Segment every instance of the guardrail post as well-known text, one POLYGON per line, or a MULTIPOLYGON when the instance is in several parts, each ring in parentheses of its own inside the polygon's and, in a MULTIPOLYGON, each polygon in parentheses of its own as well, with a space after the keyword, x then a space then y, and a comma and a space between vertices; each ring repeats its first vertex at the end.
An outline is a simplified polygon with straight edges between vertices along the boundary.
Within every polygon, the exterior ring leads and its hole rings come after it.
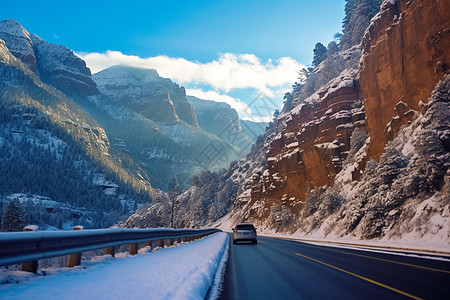
MULTIPOLYGON (((27 261, 29 262, 24 262, 20 264, 20 270, 22 271, 31 272, 35 274, 37 273, 38 263, 38 261, 27 261)), ((23 231, 26 232, 32 232, 36 231, 38 227, 34 225, 24 227, 23 231)))
POLYGON ((159 240, 158 243, 158 247, 164 248, 164 240, 159 240))
POLYGON ((174 239, 169 239, 169 246, 173 246, 174 244, 174 239))
POLYGON ((177 244, 181 244, 181 240, 183 240, 181 238, 177 238, 177 241, 176 239, 177 244))
POLYGON ((132 244, 130 244, 129 250, 129 254, 132 255, 136 255, 137 253, 138 244, 134 243, 132 244))
MULTIPOLYGON (((77 266, 81 264, 81 253, 77 253, 75 254, 71 254, 68 256, 67 263, 67 267, 69 267, 69 268, 77 266)), ((83 230, 84 228, 84 227, 79 225, 73 227, 73 230, 83 230)))
POLYGON ((115 247, 113 246, 111 247, 109 247, 105 248, 105 255, 112 255, 110 256, 115 257, 115 247))
POLYGON ((152 245, 152 241, 149 241, 145 243, 145 246, 148 246, 150 249, 151 252, 153 246, 152 245))

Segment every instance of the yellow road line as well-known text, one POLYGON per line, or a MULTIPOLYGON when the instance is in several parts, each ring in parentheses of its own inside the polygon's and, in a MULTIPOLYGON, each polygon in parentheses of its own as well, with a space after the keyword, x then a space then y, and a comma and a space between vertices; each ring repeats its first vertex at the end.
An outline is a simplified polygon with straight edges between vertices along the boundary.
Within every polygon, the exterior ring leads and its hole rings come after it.
POLYGON ((295 255, 306 258, 337 270, 356 277, 363 280, 382 287, 398 293, 407 297, 418 300, 422 300, 422 298, 415 296, 397 289, 381 283, 376 281, 357 274, 351 272, 340 268, 321 261, 315 259, 298 253, 295 253, 295 255))
MULTIPOLYGON (((413 264, 405 263, 392 260, 385 259, 369 256, 359 254, 349 253, 351 252, 342 251, 331 249, 327 249, 327 250, 345 254, 357 256, 371 259, 388 262, 403 265, 418 268, 427 270, 432 271, 447 273, 450 273, 450 271, 446 270, 438 269, 427 267, 417 265, 413 264)), ((322 247, 319 248, 323 249, 322 247)), ((313 246, 316 247, 318 246, 313 246)))

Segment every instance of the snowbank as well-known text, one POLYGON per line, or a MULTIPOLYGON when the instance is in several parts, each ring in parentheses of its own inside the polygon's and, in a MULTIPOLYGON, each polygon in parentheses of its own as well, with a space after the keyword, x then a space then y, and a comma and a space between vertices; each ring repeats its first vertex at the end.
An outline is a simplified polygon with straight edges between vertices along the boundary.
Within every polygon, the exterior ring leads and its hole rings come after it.
POLYGON ((322 245, 329 245, 335 247, 339 246, 346 247, 363 247, 367 249, 371 247, 375 249, 382 249, 392 251, 396 251, 407 252, 435 254, 450 256, 449 248, 441 243, 423 243, 415 237, 414 238, 394 239, 381 238, 369 240, 364 240, 356 238, 345 237, 341 237, 329 235, 326 237, 319 233, 313 234, 295 233, 291 235, 281 233, 277 233, 273 230, 266 229, 263 233, 259 233, 260 236, 272 237, 277 238, 296 240, 304 242, 318 243, 322 245))
MULTIPOLYGON (((5 284, 0 287, 0 299, 66 299, 165 299, 204 299, 213 283, 217 289, 216 273, 222 273, 219 267, 224 265, 223 258, 227 251, 227 234, 221 232, 193 242, 183 244, 165 249, 156 249, 152 252, 124 258, 107 258, 88 267, 92 262, 82 264, 82 266, 75 269, 66 270, 58 274, 44 277, 35 276, 35 280, 14 284, 5 284)), ((19 274, 26 272, 14 271, 19 274)), ((25 274, 29 277, 29 272, 25 274)))

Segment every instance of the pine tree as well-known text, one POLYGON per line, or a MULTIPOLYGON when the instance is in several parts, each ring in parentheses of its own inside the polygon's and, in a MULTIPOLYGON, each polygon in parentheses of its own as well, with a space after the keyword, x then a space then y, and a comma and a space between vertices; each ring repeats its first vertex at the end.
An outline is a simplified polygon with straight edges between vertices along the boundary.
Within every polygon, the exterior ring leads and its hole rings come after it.
POLYGON ((344 8, 344 14, 343 24, 342 26, 344 30, 350 21, 352 15, 356 5, 355 0, 346 0, 346 2, 344 8))
POLYGON ((23 223, 21 218, 21 214, 20 205, 17 201, 11 201, 6 207, 3 214, 2 223, 2 231, 7 232, 22 231, 23 229, 23 223))
POLYGON ((345 14, 343 22, 343 35, 341 39, 341 45, 344 50, 349 48, 360 43, 363 37, 364 32, 369 25, 372 18, 379 12, 380 7, 382 0, 346 0, 345 9, 345 14))
POLYGON ((315 67, 319 65, 322 61, 326 59, 327 55, 327 49, 322 43, 318 42, 315 46, 314 50, 313 51, 313 60, 312 64, 314 68, 315 67))

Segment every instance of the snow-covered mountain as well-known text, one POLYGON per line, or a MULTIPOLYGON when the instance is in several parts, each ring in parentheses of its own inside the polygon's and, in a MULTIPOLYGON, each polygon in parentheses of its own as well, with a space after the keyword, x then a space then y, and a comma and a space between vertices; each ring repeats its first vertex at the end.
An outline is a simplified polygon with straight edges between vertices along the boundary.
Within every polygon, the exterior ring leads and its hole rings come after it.
MULTIPOLYGON (((39 75, 10 52, 5 42, 0 39, 0 200, 6 214, 3 219, 22 217, 19 223, 32 222, 42 226, 65 228, 76 222, 88 227, 99 227, 110 226, 129 214, 133 207, 150 201, 154 192, 149 181, 141 176, 146 173, 123 154, 113 152, 104 129, 71 99, 59 90, 43 82, 39 75), (22 216, 15 215, 21 210, 22 216)), ((27 32, 16 22, 0 22, 0 28, 7 27, 9 33, 22 33, 27 32), (15 23, 15 30, 7 26, 15 23)))
POLYGON ((83 105, 106 130, 117 143, 113 143, 113 147, 128 154, 145 169, 153 185, 164 190, 171 190, 175 181, 184 188, 191 183, 191 176, 203 170, 217 171, 228 167, 230 163, 244 157, 242 151, 224 138, 215 135, 204 130, 198 125, 196 113, 186 98, 185 89, 167 78, 161 78, 155 70, 144 69, 124 66, 114 66, 93 75, 101 94, 88 97, 89 103, 83 105))
POLYGON ((0 22, 0 37, 5 43, 10 52, 33 71, 45 83, 51 85, 69 95, 74 89, 85 95, 91 95, 99 93, 91 77, 90 69, 86 67, 85 62, 79 58, 69 49, 63 46, 49 43, 43 40, 36 35, 30 33, 26 30, 15 20, 10 19, 0 22))
POLYGON ((162 122, 168 124, 174 124, 180 120, 194 127, 198 127, 196 117, 191 105, 187 102, 185 89, 167 78, 163 78, 159 76, 156 70, 148 69, 143 69, 119 65, 108 68, 92 75, 100 91, 114 101, 118 101, 125 106, 155 122, 162 122))
POLYGON ((236 110, 226 103, 200 99, 193 96, 187 96, 187 100, 192 106, 196 114, 199 126, 205 131, 221 138, 238 148, 243 155, 246 155, 250 150, 257 137, 263 133, 268 124, 263 122, 255 122, 248 120, 241 120, 236 110))

